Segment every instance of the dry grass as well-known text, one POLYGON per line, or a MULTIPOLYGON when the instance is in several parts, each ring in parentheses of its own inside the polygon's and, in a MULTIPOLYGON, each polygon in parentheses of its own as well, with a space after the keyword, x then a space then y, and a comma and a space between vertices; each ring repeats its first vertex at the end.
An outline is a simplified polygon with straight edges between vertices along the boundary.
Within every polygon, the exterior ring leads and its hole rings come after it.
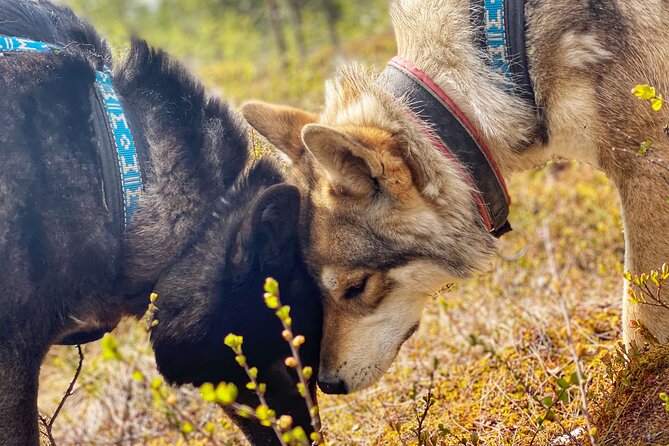
MULTIPOLYGON (((330 445, 532 445, 591 444, 587 434, 581 390, 589 408, 598 445, 668 444, 669 416, 658 396, 661 391, 669 393, 669 357, 658 350, 624 374, 620 366, 612 372, 603 360, 621 338, 623 236, 617 196, 614 188, 603 175, 586 166, 571 163, 516 175, 509 183, 514 202, 511 219, 515 231, 501 240, 501 256, 491 270, 435 298, 425 312, 420 330, 403 348, 392 369, 376 387, 345 397, 320 396, 325 433, 330 445), (556 400, 558 380, 575 372, 575 353, 586 377, 582 388, 573 385, 562 393, 568 397, 547 410, 545 399, 556 400), (429 390, 429 410, 425 410, 429 390)), ((176 389, 165 386, 157 373, 145 329, 139 322, 125 321, 115 332, 118 346, 95 344, 84 346, 85 363, 73 396, 68 400, 53 428, 58 445, 173 445, 241 445, 246 443, 218 409, 201 401, 198 390, 187 387, 176 389)), ((315 51, 306 63, 283 73, 277 60, 250 54, 196 67, 211 88, 224 87, 224 96, 238 102, 250 97, 287 102, 317 111, 322 97, 323 79, 332 75, 333 67, 343 60, 361 60, 378 67, 395 52, 391 31, 387 29, 355 39, 346 39, 339 54, 327 48, 315 51)), ((68 386, 79 359, 74 348, 55 347, 49 355, 42 369, 40 404, 43 414, 51 414, 68 386)))
MULTIPOLYGON (((656 444, 634 435, 636 443, 627 443, 622 428, 654 418, 655 436, 666 443, 669 419, 657 394, 669 390, 667 362, 663 359, 630 384, 613 383, 601 359, 620 338, 623 240, 615 190, 604 176, 585 166, 574 164, 563 170, 553 167, 516 176, 510 183, 515 201, 511 219, 516 231, 502 241, 501 253, 509 258, 522 251, 519 260, 499 259, 491 271, 436 297, 426 310, 420 331, 405 345, 389 374, 375 387, 347 397, 319 396, 326 435, 330 445, 444 445, 465 444, 508 445, 589 444, 578 387, 567 389, 568 399, 550 408, 555 420, 539 424, 538 419, 547 417, 543 398, 556 396, 557 379, 574 373, 573 350, 577 353, 586 377, 586 395, 601 444, 656 444), (566 302, 573 342, 569 342, 568 331, 559 300, 566 302), (425 412, 425 397, 430 387, 431 407, 425 412), (632 394, 634 403, 623 404, 632 394)), ((120 359, 105 359, 103 355, 114 356, 97 344, 85 347, 86 362, 74 396, 68 401, 53 431, 60 444, 243 444, 239 434, 225 422, 220 410, 203 403, 194 388, 172 389, 159 383, 143 326, 128 321, 116 330, 120 359), (185 422, 195 426, 192 435, 181 434, 185 422)), ((71 378, 78 358, 75 349, 54 348, 43 368, 40 408, 47 414, 53 410, 71 378)))

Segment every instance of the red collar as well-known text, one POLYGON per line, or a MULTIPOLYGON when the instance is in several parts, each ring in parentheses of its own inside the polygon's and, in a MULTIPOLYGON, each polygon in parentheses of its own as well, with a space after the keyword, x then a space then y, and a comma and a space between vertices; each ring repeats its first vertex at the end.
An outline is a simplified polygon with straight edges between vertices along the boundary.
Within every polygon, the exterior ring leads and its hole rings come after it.
POLYGON ((509 206, 511 202, 504 179, 490 151, 476 129, 446 93, 425 73, 406 60, 395 56, 381 76, 381 80, 393 93, 396 97, 404 98, 413 118, 421 124, 425 133, 439 151, 452 160, 472 189, 473 196, 484 223, 488 230, 496 236, 500 236, 511 230, 508 220, 509 206))

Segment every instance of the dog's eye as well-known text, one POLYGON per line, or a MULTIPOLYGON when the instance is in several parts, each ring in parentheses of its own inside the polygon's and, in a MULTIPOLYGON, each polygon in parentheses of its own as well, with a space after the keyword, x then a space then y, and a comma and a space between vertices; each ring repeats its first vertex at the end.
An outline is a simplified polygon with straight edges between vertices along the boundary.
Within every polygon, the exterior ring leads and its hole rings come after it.
POLYGON ((343 295, 344 299, 352 299, 360 297, 364 293, 369 277, 370 276, 365 276, 364 278, 352 285, 348 287, 343 295))
POLYGON ((374 193, 377 194, 380 192, 381 192, 381 187, 380 183, 378 179, 374 177, 373 179, 372 177, 374 189, 374 193))

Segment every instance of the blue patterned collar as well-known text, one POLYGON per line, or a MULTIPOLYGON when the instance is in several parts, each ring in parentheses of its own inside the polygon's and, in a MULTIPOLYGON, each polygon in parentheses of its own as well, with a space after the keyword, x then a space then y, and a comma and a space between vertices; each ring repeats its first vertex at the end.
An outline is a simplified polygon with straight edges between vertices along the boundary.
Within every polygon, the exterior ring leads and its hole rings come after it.
POLYGON ((488 55, 490 66, 505 78, 507 89, 518 95, 533 105, 535 105, 534 91, 529 71, 529 64, 526 47, 525 30, 526 26, 525 13, 525 0, 473 0, 471 5, 473 28, 478 31, 477 39, 480 47, 488 55))
MULTIPOLYGON (((112 153, 100 153, 104 183, 108 183, 107 177, 115 178, 116 186, 112 189, 109 184, 105 184, 105 197, 108 205, 113 209, 118 208, 117 203, 121 203, 123 208, 122 231, 130 224, 133 214, 137 211, 139 204, 139 199, 143 189, 142 176, 135 142, 121 100, 112 83, 112 74, 108 68, 104 67, 102 71, 96 71, 96 77, 94 97, 105 118, 103 126, 107 135, 97 135, 99 139, 110 141, 99 141, 101 146, 110 145, 114 148, 106 152, 115 152, 116 157, 112 153), (113 174, 106 174, 105 164, 110 164, 115 166, 113 174), (122 198, 118 193, 120 187, 122 198), (112 162, 105 163, 105 159, 112 162)), ((64 47, 48 43, 22 38, 0 35, 0 54, 11 52, 28 52, 51 53, 57 55, 64 51, 64 47)), ((115 215, 114 220, 122 220, 115 215)), ((105 152, 104 147, 100 151, 105 152)))

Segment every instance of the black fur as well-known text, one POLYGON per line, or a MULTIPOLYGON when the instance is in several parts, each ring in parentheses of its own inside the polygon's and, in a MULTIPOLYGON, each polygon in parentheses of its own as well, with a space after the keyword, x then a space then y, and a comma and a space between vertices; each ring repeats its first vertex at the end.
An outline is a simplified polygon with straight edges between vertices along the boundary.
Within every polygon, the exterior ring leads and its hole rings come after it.
MULTIPOLYGON (((138 117, 137 127, 142 129, 147 151, 141 154, 145 190, 139 210, 122 240, 114 236, 111 217, 105 206, 97 144, 91 124, 92 109, 89 99, 95 70, 112 63, 109 48, 91 27, 67 10, 44 1, 0 0, 0 34, 53 42, 67 47, 61 54, 7 53, 0 60, 0 256, 0 445, 38 445, 36 397, 40 364, 50 345, 81 331, 113 328, 122 316, 143 314, 151 290, 158 292, 158 324, 151 333, 160 370, 172 383, 234 381, 242 387, 246 380, 222 340, 229 331, 244 336, 248 361, 258 366, 269 389, 268 397, 281 413, 290 413, 306 428, 309 416, 282 361, 288 353, 278 322, 261 299, 263 278, 273 275, 281 282, 283 302, 292 305, 297 330, 309 339, 303 351, 305 363, 317 367, 322 313, 316 288, 299 256, 297 226, 300 196, 271 160, 250 161, 245 125, 226 103, 206 96, 203 88, 179 64, 140 41, 134 41, 128 59, 115 70, 114 83, 126 106, 138 117)), ((237 419, 254 444, 274 444, 271 431, 237 419)), ((253 396, 245 392, 240 399, 253 404, 253 396)))

